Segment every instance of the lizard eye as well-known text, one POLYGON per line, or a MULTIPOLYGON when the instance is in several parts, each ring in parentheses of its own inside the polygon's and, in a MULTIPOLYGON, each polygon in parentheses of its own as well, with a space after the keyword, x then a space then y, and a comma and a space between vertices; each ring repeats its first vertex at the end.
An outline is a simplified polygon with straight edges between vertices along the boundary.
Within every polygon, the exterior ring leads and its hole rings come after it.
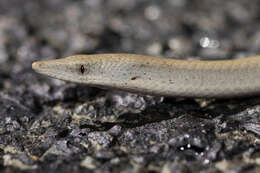
POLYGON ((83 75, 85 71, 84 65, 81 65, 80 70, 80 71, 83 75))

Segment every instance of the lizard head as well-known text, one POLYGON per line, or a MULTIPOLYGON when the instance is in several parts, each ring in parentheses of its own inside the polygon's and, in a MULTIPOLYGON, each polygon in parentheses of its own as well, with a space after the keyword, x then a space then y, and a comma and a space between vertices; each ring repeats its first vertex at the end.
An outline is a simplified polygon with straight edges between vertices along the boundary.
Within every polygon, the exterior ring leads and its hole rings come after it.
MULTIPOLYGON (((93 79, 97 80, 99 76, 95 76, 100 65, 98 62, 98 59, 93 60, 94 57, 90 55, 75 55, 77 56, 73 56, 66 58, 52 60, 38 61, 37 61, 32 64, 32 69, 36 71, 38 73, 49 76, 55 78, 71 82, 82 83, 86 83, 91 84, 93 79)), ((100 72, 100 68, 98 71, 100 72)))

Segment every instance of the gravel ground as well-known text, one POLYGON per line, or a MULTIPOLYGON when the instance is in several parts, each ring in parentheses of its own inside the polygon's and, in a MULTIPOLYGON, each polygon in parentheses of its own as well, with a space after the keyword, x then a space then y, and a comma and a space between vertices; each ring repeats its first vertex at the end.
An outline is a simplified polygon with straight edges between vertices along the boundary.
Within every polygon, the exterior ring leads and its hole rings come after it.
POLYGON ((243 172, 260 172, 260 97, 220 100, 168 98, 140 95, 117 91, 110 91, 67 83, 36 74, 31 68, 32 61, 59 58, 75 54, 106 53, 116 52, 135 53, 184 59, 220 59, 241 58, 260 53, 260 0, 220 0, 216 1, 210 0, 106 0, 26 0, 0 0, 0 7, 0 171, 9 173, 30 172, 62 172, 66 173, 77 172, 122 172, 127 173, 144 172, 183 173, 198 172, 209 173, 230 172, 234 173, 243 172))

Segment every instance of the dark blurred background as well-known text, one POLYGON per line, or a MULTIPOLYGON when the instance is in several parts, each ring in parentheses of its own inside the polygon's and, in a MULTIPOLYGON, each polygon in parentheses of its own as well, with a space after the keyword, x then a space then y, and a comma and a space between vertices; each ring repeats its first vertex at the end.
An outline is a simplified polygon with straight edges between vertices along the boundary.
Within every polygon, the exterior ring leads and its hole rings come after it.
POLYGON ((53 172, 58 171, 71 172, 89 171, 104 172, 158 172, 162 171, 197 172, 201 170, 208 172, 243 171, 249 168, 259 168, 250 155, 259 149, 259 114, 254 114, 260 108, 251 106, 251 102, 258 103, 257 101, 218 102, 205 106, 203 101, 198 103, 193 100, 169 100, 163 103, 160 99, 141 97, 119 93, 111 93, 107 102, 106 91, 70 84, 38 75, 31 70, 31 62, 39 60, 60 58, 76 54, 109 53, 134 53, 184 59, 220 59, 241 58, 255 55, 260 53, 260 0, 254 0, 72 0, 0 0, 0 169, 8 172, 27 171, 35 172, 44 171, 53 172), (149 118, 131 120, 130 125, 123 119, 119 124, 101 123, 97 121, 71 116, 83 111, 98 116, 116 113, 121 114, 127 113, 136 114, 140 117, 144 115, 149 118), (222 117, 224 115, 240 108, 240 104, 252 111, 240 112, 229 120, 222 117), (158 105, 151 108, 152 112, 140 113, 150 105, 158 105), (251 136, 243 133, 243 129, 254 132, 257 136, 251 136), (120 98, 126 107, 118 108, 120 98), (248 123, 248 117, 255 115, 253 120, 248 123), (192 114, 198 115, 204 119, 189 116, 192 114), (249 161, 241 160, 244 155, 248 157, 249 161), (231 132, 224 136, 214 134, 231 132), (213 107, 215 114, 207 117, 211 112, 213 107), (95 142, 99 144, 99 148, 95 148, 95 142), (187 153, 179 152, 188 149, 187 153), (231 161, 224 162, 227 158, 231 161))
POLYGON ((259 53, 260 38, 259 27, 260 14, 259 10, 260 2, 257 0, 246 1, 242 0, 232 0, 228 1, 222 0, 215 1, 207 0, 166 0, 162 1, 156 0, 74 0, 69 1, 55 0, 28 0, 24 1, 14 0, 4 0, 0 2, 1 26, 1 64, 12 62, 30 62, 37 59, 52 58, 56 58, 79 53, 116 52, 124 52, 150 54, 171 57, 177 56, 186 57, 197 56, 207 58, 225 58, 245 56, 244 54, 254 54, 259 53))

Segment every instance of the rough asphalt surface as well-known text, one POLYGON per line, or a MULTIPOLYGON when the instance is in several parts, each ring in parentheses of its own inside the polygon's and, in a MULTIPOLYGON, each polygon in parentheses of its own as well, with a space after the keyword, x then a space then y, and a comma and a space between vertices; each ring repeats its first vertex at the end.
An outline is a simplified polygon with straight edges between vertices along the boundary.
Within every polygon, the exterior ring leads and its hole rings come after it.
POLYGON ((79 172, 122 172, 126 173, 143 172, 183 173, 198 172, 209 173, 230 172, 260 172, 260 97, 222 100, 167 98, 140 95, 117 91, 110 91, 67 83, 36 74, 31 68, 32 61, 59 58, 82 53, 102 53, 115 52, 134 53, 188 59, 218 59, 239 58, 260 54, 260 0, 220 0, 216 1, 204 0, 164 0, 79 0, 75 1, 49 0, 22 1, 18 0, 0 0, 0 7, 0 171, 9 173, 30 172, 62 172, 66 173, 79 172))

